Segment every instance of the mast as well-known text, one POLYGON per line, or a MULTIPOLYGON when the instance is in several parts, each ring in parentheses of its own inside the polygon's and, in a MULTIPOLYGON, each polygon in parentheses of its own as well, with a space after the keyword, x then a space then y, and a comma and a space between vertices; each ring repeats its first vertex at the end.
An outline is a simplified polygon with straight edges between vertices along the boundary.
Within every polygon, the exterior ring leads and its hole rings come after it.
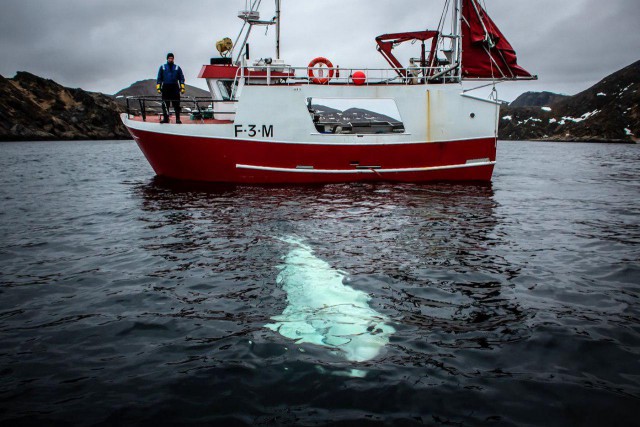
POLYGON ((260 20, 260 14, 258 10, 261 4, 262 0, 250 0, 245 4, 251 7, 247 10, 243 10, 238 13, 238 17, 244 21, 242 28, 234 44, 233 52, 237 52, 235 59, 232 63, 238 64, 243 53, 246 52, 247 42, 251 32, 254 26, 270 26, 275 24, 277 26, 276 35, 276 56, 278 60, 280 57, 280 0, 276 0, 276 17, 275 17, 268 21, 260 20), (238 42, 244 34, 244 38, 240 46, 238 46, 238 42), (244 30, 248 24, 248 29, 244 30))
POLYGON ((454 0, 453 17, 453 35, 454 37, 453 52, 455 64, 457 64, 456 74, 460 79, 462 67, 461 60, 462 55, 461 48, 462 44, 461 41, 462 33, 461 29, 462 11, 461 12, 462 4, 462 0, 454 0))
POLYGON ((280 59, 280 30, 281 26, 280 23, 281 15, 280 6, 281 0, 276 0, 276 59, 280 59))
POLYGON ((238 17, 244 21, 244 23, 235 41, 232 53, 233 58, 233 53, 236 49, 239 41, 244 31, 247 24, 249 25, 243 41, 238 51, 236 58, 233 62, 235 64, 239 63, 240 59, 247 44, 248 39, 252 30, 253 26, 254 19, 259 19, 258 9, 262 0, 253 0, 253 3, 249 0, 248 4, 250 9, 239 12, 238 17))

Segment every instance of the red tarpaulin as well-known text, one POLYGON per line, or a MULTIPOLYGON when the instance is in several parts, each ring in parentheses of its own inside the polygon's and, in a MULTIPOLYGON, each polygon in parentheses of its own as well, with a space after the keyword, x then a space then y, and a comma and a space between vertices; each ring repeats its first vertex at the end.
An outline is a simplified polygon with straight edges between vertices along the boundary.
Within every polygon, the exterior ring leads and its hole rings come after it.
POLYGON ((485 11, 476 0, 463 0, 462 5, 462 78, 503 78, 512 79, 520 77, 532 77, 532 75, 517 64, 517 58, 514 49, 485 11))
POLYGON ((430 65, 433 60, 434 53, 435 55, 439 32, 426 30, 428 31, 409 32, 386 34, 376 37, 376 41, 378 45, 378 50, 396 71, 401 76, 406 76, 406 71, 403 66, 392 53, 392 49, 397 45, 403 42, 421 40, 423 43, 432 38, 431 52, 429 58, 425 58, 423 53, 421 58, 425 63, 421 63, 420 66, 424 67, 430 65))

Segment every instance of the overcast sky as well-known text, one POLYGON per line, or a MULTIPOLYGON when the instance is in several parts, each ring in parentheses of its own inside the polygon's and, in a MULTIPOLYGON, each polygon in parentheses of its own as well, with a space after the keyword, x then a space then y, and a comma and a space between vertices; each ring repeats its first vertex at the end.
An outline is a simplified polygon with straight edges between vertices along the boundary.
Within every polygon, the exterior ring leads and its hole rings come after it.
MULTIPOLYGON (((22 70, 52 79, 66 86, 107 93, 114 93, 138 80, 154 77, 167 52, 172 51, 184 71, 189 84, 205 87, 197 76, 201 66, 216 55, 215 42, 226 36, 235 38, 243 22, 235 16, 245 5, 245 0, 186 0, 170 2, 155 0, 1 0, 0 29, 0 73, 7 78, 22 70)), ((612 72, 640 59, 640 0, 484 0, 487 10, 517 51, 520 65, 541 78, 536 82, 503 84, 499 86, 501 99, 511 100, 526 90, 544 90, 573 94, 585 89, 612 72)), ((387 67, 386 61, 375 51, 375 36, 386 33, 437 28, 444 0, 282 0, 282 57, 293 66, 305 66, 315 56, 325 56, 342 67, 387 67)), ((251 49, 253 58, 274 56, 272 28, 266 36, 263 27, 252 34, 251 49)), ((273 0, 263 0, 264 8, 262 18, 269 19, 273 16, 273 0)))

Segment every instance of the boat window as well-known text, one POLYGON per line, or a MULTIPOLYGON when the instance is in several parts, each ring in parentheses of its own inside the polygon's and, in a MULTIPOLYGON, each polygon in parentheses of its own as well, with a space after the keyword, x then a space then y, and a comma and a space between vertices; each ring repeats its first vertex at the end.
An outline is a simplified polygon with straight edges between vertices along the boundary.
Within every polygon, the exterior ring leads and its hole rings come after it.
POLYGON ((223 100, 230 100, 232 91, 233 81, 229 80, 218 80, 217 83, 219 89, 223 100))
POLYGON ((405 128, 395 101, 391 99, 367 98, 307 98, 307 107, 317 131, 323 134, 390 134, 405 133, 405 128))

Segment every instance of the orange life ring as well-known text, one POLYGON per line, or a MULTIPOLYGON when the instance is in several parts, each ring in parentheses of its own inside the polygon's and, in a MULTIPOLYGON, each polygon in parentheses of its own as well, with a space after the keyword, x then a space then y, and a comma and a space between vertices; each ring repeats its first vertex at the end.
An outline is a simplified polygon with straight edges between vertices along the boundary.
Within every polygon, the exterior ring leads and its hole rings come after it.
POLYGON ((333 64, 327 59, 323 57, 317 57, 310 62, 308 66, 308 75, 312 82, 316 84, 327 84, 331 79, 334 75, 334 71, 333 64), (320 76, 316 76, 314 72, 314 67, 320 64, 325 65, 329 70, 328 76, 324 77, 320 76))

